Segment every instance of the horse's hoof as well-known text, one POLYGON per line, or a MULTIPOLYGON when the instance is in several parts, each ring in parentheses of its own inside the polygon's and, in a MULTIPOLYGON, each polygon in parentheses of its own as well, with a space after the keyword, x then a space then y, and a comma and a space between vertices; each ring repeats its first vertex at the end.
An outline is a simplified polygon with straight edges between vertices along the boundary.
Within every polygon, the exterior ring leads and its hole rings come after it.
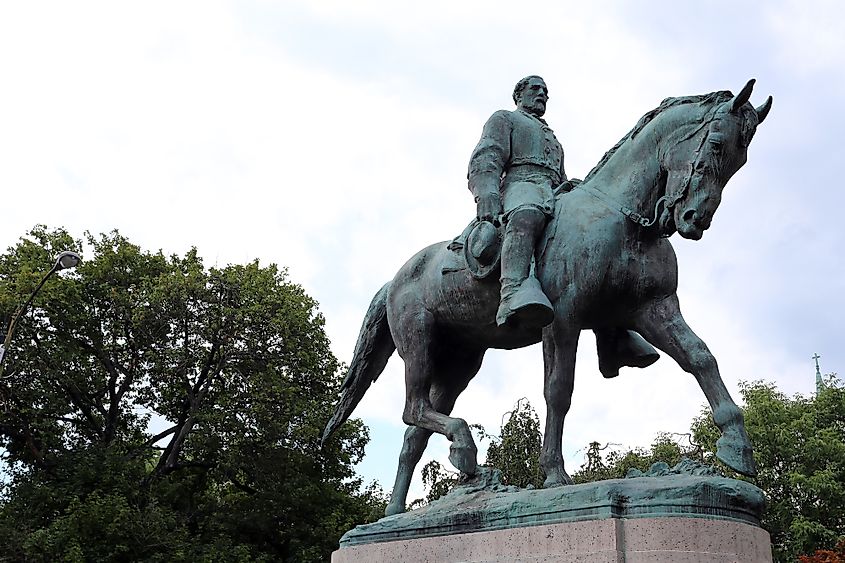
POLYGON ((470 476, 474 476, 477 472, 478 468, 477 461, 477 450, 475 447, 463 446, 457 446, 453 443, 450 447, 449 461, 460 471, 470 476))
POLYGON ((741 437, 733 436, 728 432, 718 439, 716 457, 736 472, 749 477, 756 477, 757 474, 756 465, 753 455, 753 451, 747 439, 743 440, 741 437))
POLYGON ((385 512, 385 516, 391 516, 396 514, 405 513, 405 508, 403 504, 395 503, 391 503, 386 506, 385 512))

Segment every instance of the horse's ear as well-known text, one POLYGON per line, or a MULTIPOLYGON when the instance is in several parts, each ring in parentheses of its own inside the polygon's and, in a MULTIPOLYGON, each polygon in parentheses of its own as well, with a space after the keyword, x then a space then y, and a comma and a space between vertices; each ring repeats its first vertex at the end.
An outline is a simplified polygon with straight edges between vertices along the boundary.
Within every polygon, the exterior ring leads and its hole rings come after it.
POLYGON ((758 117, 758 124, 763 122, 768 114, 771 108, 773 99, 770 95, 762 105, 755 109, 758 117))
POLYGON ((736 113, 745 103, 749 101, 752 90, 756 80, 752 78, 747 83, 740 92, 733 98, 730 111, 732 113, 736 113))

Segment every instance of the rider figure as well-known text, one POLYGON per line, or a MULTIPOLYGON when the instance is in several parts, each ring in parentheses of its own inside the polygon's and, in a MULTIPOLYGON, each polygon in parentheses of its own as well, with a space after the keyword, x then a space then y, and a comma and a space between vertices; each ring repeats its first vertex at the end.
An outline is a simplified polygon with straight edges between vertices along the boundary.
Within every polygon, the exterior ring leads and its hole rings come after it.
POLYGON ((566 180, 563 149, 552 130, 542 118, 548 98, 548 88, 540 76, 528 76, 517 83, 513 92, 513 99, 517 107, 514 111, 500 110, 493 114, 484 126, 481 138, 470 159, 468 174, 469 188, 476 200, 478 220, 503 223, 505 227, 501 259, 501 297, 496 319, 498 326, 508 323, 541 327, 551 322, 553 315, 552 307, 531 269, 531 260, 539 237, 553 213, 555 188, 566 180))

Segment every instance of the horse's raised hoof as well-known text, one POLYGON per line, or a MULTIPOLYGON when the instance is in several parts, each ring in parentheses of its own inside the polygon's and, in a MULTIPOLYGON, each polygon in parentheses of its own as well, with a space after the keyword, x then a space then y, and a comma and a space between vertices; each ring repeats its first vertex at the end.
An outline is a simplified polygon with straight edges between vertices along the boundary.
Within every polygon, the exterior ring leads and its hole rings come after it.
POLYGON ((752 448, 744 431, 729 431, 724 433, 722 437, 718 439, 716 457, 736 472, 749 477, 756 477, 757 471, 752 448))
POLYGON ((456 469, 470 476, 475 475, 477 470, 477 449, 468 426, 466 422, 462 419, 454 419, 447 426, 447 437, 451 440, 449 460, 456 469))
POLYGON ((543 485, 544 488, 551 488, 575 484, 571 478, 566 472, 565 470, 561 469, 562 470, 555 471, 549 474, 546 478, 543 485))
POLYGON ((461 445, 453 442, 450 448, 449 460, 455 468, 469 476, 474 476, 477 472, 478 468, 477 461, 477 448, 473 445, 461 445))
POLYGON ((390 502, 387 506, 385 510, 385 516, 390 516, 406 512, 404 505, 400 503, 396 503, 390 502))

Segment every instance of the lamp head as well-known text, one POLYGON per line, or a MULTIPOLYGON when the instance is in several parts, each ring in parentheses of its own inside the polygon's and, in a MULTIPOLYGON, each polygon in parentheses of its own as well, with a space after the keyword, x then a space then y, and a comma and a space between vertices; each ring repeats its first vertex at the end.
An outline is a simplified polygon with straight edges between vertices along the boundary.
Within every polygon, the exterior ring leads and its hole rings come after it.
POLYGON ((76 267, 81 260, 81 256, 75 252, 69 251, 63 251, 57 255, 54 269, 57 271, 76 267))

